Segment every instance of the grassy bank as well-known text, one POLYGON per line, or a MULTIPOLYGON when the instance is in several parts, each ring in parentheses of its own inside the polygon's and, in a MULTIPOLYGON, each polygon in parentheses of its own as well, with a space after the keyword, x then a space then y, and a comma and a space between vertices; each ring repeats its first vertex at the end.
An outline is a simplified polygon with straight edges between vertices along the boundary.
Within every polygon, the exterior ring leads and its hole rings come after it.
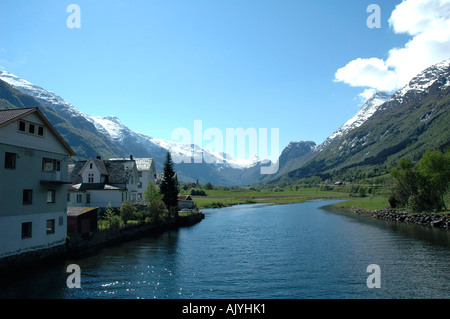
POLYGON ((366 210, 374 210, 383 209, 389 206, 389 202, 385 196, 373 196, 375 197, 369 196, 371 197, 365 197, 352 199, 344 202, 342 202, 332 205, 332 207, 340 209, 349 209, 356 208, 366 210))
POLYGON ((209 208, 215 208, 224 207, 241 204, 260 203, 286 204, 299 203, 314 199, 339 199, 348 198, 350 194, 334 190, 322 190, 319 188, 304 188, 306 189, 278 191, 263 190, 261 191, 251 190, 207 190, 207 196, 193 196, 194 201, 200 209, 209 208))
MULTIPOLYGON (((353 199, 343 202, 332 205, 332 207, 339 209, 350 209, 373 210, 377 210, 384 209, 390 206, 388 201, 387 196, 383 196, 374 196, 358 198, 353 199)), ((445 198, 446 206, 449 207, 450 203, 450 194, 446 194, 445 198)), ((403 211, 407 211, 412 212, 409 208, 402 208, 403 211)), ((441 212, 444 213, 446 212, 441 212)))

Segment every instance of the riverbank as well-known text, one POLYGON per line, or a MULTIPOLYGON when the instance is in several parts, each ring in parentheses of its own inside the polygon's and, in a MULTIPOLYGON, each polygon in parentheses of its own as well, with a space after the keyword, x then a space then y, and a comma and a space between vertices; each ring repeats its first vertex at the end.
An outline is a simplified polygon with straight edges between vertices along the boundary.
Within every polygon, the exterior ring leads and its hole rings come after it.
POLYGON ((450 229, 450 213, 413 213, 402 211, 398 211, 392 208, 387 208, 374 210, 370 210, 353 207, 344 207, 340 206, 332 205, 333 209, 353 213, 362 216, 370 218, 381 219, 400 222, 416 224, 428 227, 433 227, 446 229, 450 229))
POLYGON ((318 188, 303 188, 296 190, 291 190, 275 191, 263 190, 259 191, 253 190, 229 190, 225 191, 221 190, 207 190, 207 196, 191 196, 199 209, 214 208, 220 208, 244 204, 264 203, 278 205, 300 203, 315 199, 345 199, 349 197, 348 193, 335 190, 322 190, 318 188))

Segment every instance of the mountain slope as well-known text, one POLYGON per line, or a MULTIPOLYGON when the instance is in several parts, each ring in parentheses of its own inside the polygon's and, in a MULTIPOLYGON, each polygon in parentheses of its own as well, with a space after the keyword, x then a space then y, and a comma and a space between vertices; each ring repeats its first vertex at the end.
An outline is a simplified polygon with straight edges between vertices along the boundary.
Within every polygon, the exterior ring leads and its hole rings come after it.
POLYGON ((87 129, 82 123, 75 129, 74 125, 50 107, 43 104, 32 96, 22 93, 0 79, 0 109, 5 109, 29 107, 39 107, 43 113, 49 120, 59 133, 68 143, 77 154, 78 158, 80 156, 96 156, 98 149, 102 149, 103 154, 106 156, 115 156, 120 150, 109 144, 102 137, 87 129))
POLYGON ((324 179, 335 177, 340 178, 352 175, 362 171, 370 175, 376 175, 387 173, 401 157, 407 156, 416 161, 426 150, 437 149, 443 149, 450 145, 450 59, 426 69, 414 78, 402 89, 397 92, 388 100, 379 106, 377 111, 360 126, 350 131, 337 139, 304 166, 283 176, 279 180, 289 180, 319 175, 324 179))
POLYGON ((175 165, 177 170, 180 181, 192 182, 197 180, 202 183, 210 182, 219 185, 246 185, 255 182, 258 177, 260 162, 256 157, 244 161, 219 153, 214 153, 200 149, 197 145, 183 144, 159 139, 133 131, 127 127, 116 116, 92 117, 77 110, 74 106, 57 95, 5 71, 0 70, 0 80, 2 84, 3 99, 0 108, 11 108, 31 106, 39 106, 50 121, 74 150, 77 154, 77 159, 85 159, 96 156, 101 156, 105 158, 116 157, 129 157, 130 153, 137 157, 150 157, 154 158, 157 170, 161 171, 166 154, 169 149, 173 156, 178 156, 184 158, 201 154, 212 159, 211 163, 202 162, 198 164, 179 163, 175 165))
POLYGON ((331 135, 320 145, 316 148, 319 152, 321 151, 338 139, 360 126, 370 118, 380 107, 384 103, 390 99, 391 95, 386 92, 381 91, 377 92, 365 102, 357 113, 350 119, 346 122, 337 130, 331 135))
POLYGON ((360 109, 352 118, 347 121, 331 135, 321 144, 317 145, 313 142, 291 142, 282 152, 279 159, 279 170, 276 174, 265 176, 259 179, 260 182, 265 183, 269 183, 280 179, 284 175, 300 168, 319 154, 335 141, 344 136, 349 132, 360 126, 365 122, 377 111, 379 107, 392 96, 386 92, 377 92, 363 104, 360 109))
POLYGON ((129 145, 133 145, 135 149, 139 146, 144 150, 150 151, 156 159, 156 168, 161 171, 166 152, 170 150, 173 159, 181 181, 198 181, 203 184, 209 182, 219 185, 225 185, 229 186, 234 185, 240 186, 250 184, 258 179, 260 163, 258 158, 254 157, 244 160, 234 158, 228 154, 220 153, 214 153, 199 147, 195 144, 184 144, 160 139, 147 135, 135 132, 127 127, 115 116, 107 116, 105 117, 90 117, 89 120, 92 121, 98 130, 113 140, 122 145, 124 149, 129 145), (208 162, 202 159, 207 158, 212 159, 208 162))

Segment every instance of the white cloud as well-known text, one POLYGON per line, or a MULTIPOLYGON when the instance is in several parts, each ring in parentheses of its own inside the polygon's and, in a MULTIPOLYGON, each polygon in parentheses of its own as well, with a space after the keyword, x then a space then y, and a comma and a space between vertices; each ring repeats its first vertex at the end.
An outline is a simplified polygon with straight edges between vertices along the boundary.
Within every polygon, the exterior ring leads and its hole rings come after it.
POLYGON ((359 58, 350 62, 344 67, 337 70, 335 77, 336 81, 341 81, 353 86, 360 86, 374 88, 381 90, 391 90, 392 86, 396 85, 397 80, 397 76, 395 72, 389 69, 388 65, 383 60, 376 58, 365 59, 359 58))
POLYGON ((373 96, 376 92, 376 90, 372 88, 368 88, 370 89, 365 89, 363 92, 358 95, 359 99, 361 99, 363 103, 373 96))
POLYGON ((402 48, 394 48, 389 51, 388 58, 384 60, 377 58, 359 58, 350 62, 345 66, 337 70, 335 80, 339 82, 343 82, 356 87, 360 86, 380 90, 392 91, 400 88, 407 84, 412 78, 426 68, 450 57, 450 0, 405 0, 395 7, 388 22, 396 34, 405 33, 411 35, 412 39, 402 48))

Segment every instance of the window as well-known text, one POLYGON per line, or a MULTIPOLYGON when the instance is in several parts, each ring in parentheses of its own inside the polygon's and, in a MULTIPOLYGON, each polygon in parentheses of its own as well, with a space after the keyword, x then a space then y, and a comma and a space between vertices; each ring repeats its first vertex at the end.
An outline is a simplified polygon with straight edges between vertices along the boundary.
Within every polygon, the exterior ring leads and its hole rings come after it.
POLYGON ((25 132, 26 130, 26 123, 23 121, 19 121, 19 128, 18 128, 20 132, 25 132))
POLYGON ((91 197, 90 199, 90 194, 86 194, 86 204, 90 204, 90 203, 91 197))
POLYGON ((71 200, 71 194, 69 193, 67 193, 67 202, 70 202, 71 200))
POLYGON ((23 192, 23 204, 30 205, 28 204, 32 204, 32 199, 33 191, 30 189, 24 189, 23 192))
POLYGON ((12 153, 6 152, 5 155, 5 162, 4 167, 10 169, 15 169, 16 167, 16 153, 12 153))
POLYGON ((30 123, 28 128, 28 132, 31 134, 35 134, 35 125, 30 123))
POLYGON ((94 183, 94 174, 93 173, 89 173, 88 176, 88 183, 94 183))
POLYGON ((93 169, 93 165, 94 164, 90 163, 90 169, 93 169))
POLYGON ((64 217, 63 216, 59 216, 59 226, 63 226, 64 224, 64 217))
POLYGON ((55 232, 55 219, 51 219, 46 221, 46 234, 54 234, 55 232))
POLYGON ((26 121, 20 120, 22 121, 18 121, 18 131, 22 133, 33 135, 41 137, 44 137, 45 133, 45 127, 41 125, 35 124, 37 123, 31 123, 26 121))
POLYGON ((42 170, 45 171, 60 171, 61 169, 61 161, 59 160, 47 158, 43 158, 42 163, 42 170))
POLYGON ((32 236, 32 223, 30 222, 24 222, 26 223, 22 223, 22 232, 21 237, 22 235, 22 239, 27 238, 31 238, 32 236))
POLYGON ((77 203, 82 203, 82 194, 77 194, 77 203))
POLYGON ((54 190, 48 190, 47 193, 47 203, 55 203, 56 191, 54 190))

